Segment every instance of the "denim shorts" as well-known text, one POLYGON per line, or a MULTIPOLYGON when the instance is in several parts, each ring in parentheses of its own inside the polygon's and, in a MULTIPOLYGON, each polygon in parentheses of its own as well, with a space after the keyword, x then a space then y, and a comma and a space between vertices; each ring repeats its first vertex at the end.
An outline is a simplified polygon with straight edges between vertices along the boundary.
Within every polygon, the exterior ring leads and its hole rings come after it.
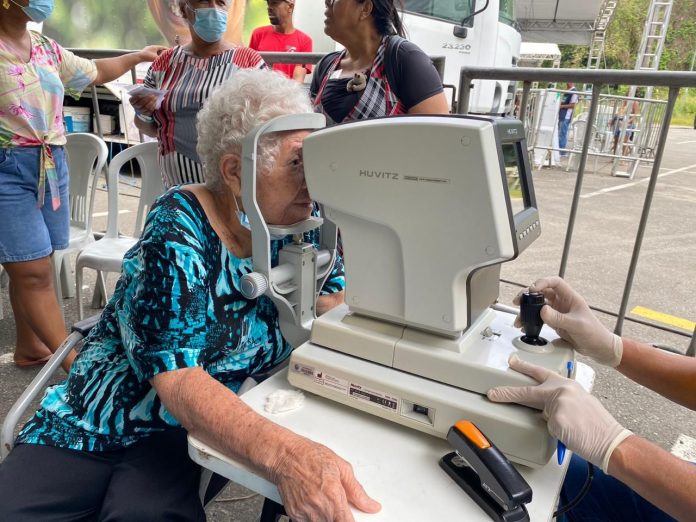
POLYGON ((61 206, 54 211, 51 202, 51 189, 46 181, 45 206, 38 207, 38 188, 41 147, 24 147, 0 148, 0 263, 29 261, 49 256, 53 251, 67 248, 69 243, 69 181, 67 165, 63 147, 51 146, 58 176, 61 206))

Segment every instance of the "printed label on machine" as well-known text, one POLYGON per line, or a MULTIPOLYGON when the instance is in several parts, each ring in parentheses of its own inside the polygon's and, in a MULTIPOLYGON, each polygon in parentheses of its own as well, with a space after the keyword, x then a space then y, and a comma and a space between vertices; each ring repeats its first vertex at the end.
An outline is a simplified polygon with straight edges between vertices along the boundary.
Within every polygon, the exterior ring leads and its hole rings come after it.
POLYGON ((315 368, 311 366, 306 365, 297 363, 293 363, 291 369, 295 372, 306 376, 315 379, 315 368))
POLYGON ((295 363, 291 367, 292 371, 310 378, 314 381, 314 383, 344 394, 348 394, 348 381, 344 379, 325 373, 322 369, 307 365, 295 363))
POLYGON ((349 394, 352 398, 362 401, 368 402, 375 405, 394 412, 398 411, 398 398, 389 395, 378 391, 376 391, 354 383, 350 383, 349 394))
POLYGON ((324 374, 322 383, 324 387, 330 388, 343 394, 348 394, 348 380, 344 379, 334 376, 328 374, 324 374))

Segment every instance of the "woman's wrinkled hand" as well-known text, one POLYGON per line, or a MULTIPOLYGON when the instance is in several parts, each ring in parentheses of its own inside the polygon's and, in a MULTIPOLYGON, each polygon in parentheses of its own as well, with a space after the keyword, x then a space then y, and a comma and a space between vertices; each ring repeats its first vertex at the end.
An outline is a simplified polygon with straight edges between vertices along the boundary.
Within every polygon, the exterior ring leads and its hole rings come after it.
POLYGON ((375 513, 381 509, 381 504, 369 497, 355 477, 351 465, 326 447, 303 437, 297 437, 281 451, 277 463, 272 467, 271 478, 277 486, 282 497, 285 509, 289 517, 295 522, 307 521, 318 522, 350 522, 354 520, 350 509, 351 505, 364 512, 375 513))

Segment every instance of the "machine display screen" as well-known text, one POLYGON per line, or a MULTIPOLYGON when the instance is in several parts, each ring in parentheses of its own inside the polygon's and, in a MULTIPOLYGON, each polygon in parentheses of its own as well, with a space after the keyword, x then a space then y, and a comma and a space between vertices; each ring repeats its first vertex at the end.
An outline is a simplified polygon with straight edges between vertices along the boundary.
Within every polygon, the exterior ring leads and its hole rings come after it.
POLYGON ((527 206, 524 191, 524 184, 521 179, 523 175, 521 168, 522 163, 519 156, 519 147, 514 143, 503 143, 502 147, 507 184, 512 210, 513 216, 524 210, 527 206))

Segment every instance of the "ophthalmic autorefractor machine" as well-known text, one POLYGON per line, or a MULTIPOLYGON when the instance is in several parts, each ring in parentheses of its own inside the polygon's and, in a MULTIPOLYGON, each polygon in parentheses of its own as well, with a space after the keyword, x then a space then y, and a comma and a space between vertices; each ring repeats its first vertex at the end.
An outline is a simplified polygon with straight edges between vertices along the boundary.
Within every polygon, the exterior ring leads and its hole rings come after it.
POLYGON ((520 331, 513 326, 514 315, 491 308, 498 298, 500 265, 515 258, 541 234, 522 124, 517 120, 453 116, 408 116, 367 121, 317 130, 304 141, 305 173, 311 196, 323 206, 324 218, 338 225, 343 243, 346 274, 346 303, 313 321, 311 339, 292 352, 288 380, 297 387, 412 428, 444 438, 449 428, 462 417, 475 422, 510 459, 533 467, 546 464, 556 448, 540 412, 523 406, 494 404, 484 395, 494 385, 530 385, 533 380, 508 368, 508 358, 514 351, 523 359, 564 374, 575 353, 549 329, 543 335, 552 342, 540 347, 519 342, 520 331))

